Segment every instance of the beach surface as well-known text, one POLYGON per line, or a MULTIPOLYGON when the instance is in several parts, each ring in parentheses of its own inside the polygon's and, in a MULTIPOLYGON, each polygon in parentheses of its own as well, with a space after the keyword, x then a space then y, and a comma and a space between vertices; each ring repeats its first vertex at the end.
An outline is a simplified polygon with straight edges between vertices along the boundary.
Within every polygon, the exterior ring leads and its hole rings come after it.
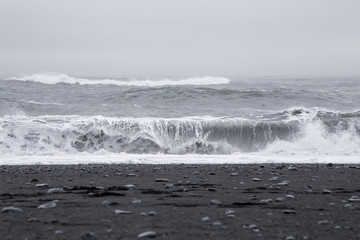
POLYGON ((203 165, 168 165, 103 164, 99 165, 16 165, 0 166, 0 239, 135 239, 139 238, 174 239, 360 239, 360 165, 318 164, 303 164, 203 165))

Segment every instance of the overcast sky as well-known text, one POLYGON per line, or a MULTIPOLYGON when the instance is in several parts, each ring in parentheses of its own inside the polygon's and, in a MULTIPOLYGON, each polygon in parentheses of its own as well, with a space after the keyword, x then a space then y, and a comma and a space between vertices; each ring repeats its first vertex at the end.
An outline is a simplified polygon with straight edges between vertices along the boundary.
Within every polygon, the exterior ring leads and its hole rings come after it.
POLYGON ((360 0, 90 0, 0 0, 0 74, 22 74, 44 72, 55 72, 78 75, 212 75, 218 76, 233 75, 353 75, 360 74, 360 0))

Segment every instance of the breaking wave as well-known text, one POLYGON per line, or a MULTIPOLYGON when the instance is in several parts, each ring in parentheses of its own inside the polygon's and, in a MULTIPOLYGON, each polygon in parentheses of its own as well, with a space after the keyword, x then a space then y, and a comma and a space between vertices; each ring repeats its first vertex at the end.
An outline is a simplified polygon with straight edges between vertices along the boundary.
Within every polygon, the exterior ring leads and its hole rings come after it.
POLYGON ((143 79, 145 80, 133 79, 122 80, 112 79, 95 79, 77 78, 73 77, 63 74, 36 74, 32 75, 19 77, 13 77, 6 80, 26 81, 47 84, 68 84, 91 85, 105 85, 128 86, 145 86, 149 87, 168 86, 191 85, 211 85, 226 84, 231 83, 229 79, 222 77, 213 77, 209 76, 201 77, 195 77, 183 79, 165 79, 153 80, 143 79))
POLYGON ((97 116, 86 117, 82 116, 48 116, 32 117, 17 115, 8 115, 0 118, 0 155, 43 155, 85 153, 93 154, 103 152, 119 153, 154 154, 158 153, 167 154, 232 154, 240 152, 265 152, 280 154, 296 154, 297 152, 313 154, 360 154, 360 111, 356 112, 345 113, 303 108, 293 108, 272 114, 276 116, 255 120, 240 118, 227 118, 199 117, 170 119, 148 118, 116 118, 97 116))

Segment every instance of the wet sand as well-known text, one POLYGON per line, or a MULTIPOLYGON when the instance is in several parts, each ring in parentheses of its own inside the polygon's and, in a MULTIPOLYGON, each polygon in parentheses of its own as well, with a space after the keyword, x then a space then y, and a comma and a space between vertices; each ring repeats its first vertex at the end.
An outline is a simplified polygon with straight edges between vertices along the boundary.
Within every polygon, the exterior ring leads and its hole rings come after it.
POLYGON ((143 238, 168 239, 355 239, 360 239, 360 183, 360 165, 289 165, 266 164, 262 165, 104 165, 0 166, 0 239, 137 239, 143 232, 143 238))

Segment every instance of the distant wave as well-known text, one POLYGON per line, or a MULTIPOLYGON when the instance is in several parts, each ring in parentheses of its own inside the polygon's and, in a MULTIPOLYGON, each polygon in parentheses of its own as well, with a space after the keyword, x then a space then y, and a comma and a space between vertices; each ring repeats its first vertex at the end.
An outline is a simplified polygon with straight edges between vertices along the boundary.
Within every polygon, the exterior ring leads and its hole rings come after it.
POLYGON ((145 86, 149 87, 166 86, 189 85, 210 85, 227 84, 231 81, 229 79, 222 77, 213 77, 209 76, 201 77, 194 77, 183 79, 168 79, 168 78, 156 80, 149 80, 129 79, 128 81, 112 79, 95 79, 77 78, 73 77, 63 74, 36 74, 32 75, 19 77, 13 77, 6 80, 26 81, 47 84, 61 84, 59 83, 68 84, 93 85, 106 85, 129 86, 145 86))
POLYGON ((0 155, 28 155, 90 153, 101 153, 101 151, 116 153, 149 154, 231 154, 239 152, 260 152, 291 155, 299 153, 304 154, 323 154, 345 155, 360 154, 360 111, 345 113, 302 108, 292 108, 275 113, 279 115, 275 120, 253 120, 241 118, 218 118, 208 117, 167 119, 163 118, 118 118, 98 116, 48 116, 32 117, 17 115, 8 115, 0 118, 0 155))

